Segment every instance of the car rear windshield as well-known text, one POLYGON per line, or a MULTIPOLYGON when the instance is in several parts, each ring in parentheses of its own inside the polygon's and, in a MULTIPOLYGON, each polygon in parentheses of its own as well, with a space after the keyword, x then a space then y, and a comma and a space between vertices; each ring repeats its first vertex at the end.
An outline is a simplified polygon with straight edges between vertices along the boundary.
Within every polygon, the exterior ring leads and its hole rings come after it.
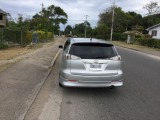
POLYGON ((114 46, 110 44, 94 43, 74 43, 76 44, 72 44, 72 46, 71 46, 69 54, 77 56, 81 58, 82 59, 103 59, 107 58, 105 59, 110 58, 116 56, 117 56, 117 52, 116 52, 114 47, 112 47, 114 46))

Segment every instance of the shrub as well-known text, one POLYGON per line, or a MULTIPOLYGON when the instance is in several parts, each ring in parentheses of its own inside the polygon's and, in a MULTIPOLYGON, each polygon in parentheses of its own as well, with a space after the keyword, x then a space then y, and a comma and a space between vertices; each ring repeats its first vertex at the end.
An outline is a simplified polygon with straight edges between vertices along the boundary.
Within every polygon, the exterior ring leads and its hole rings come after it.
POLYGON ((142 38, 142 36, 140 35, 136 35, 135 38, 142 38))
POLYGON ((156 39, 150 39, 140 38, 136 38, 135 41, 136 41, 141 45, 142 45, 154 48, 160 48, 160 40, 156 39))
POLYGON ((43 42, 50 41, 53 37, 53 33, 52 32, 38 31, 37 31, 39 38, 39 42, 43 42))
POLYGON ((113 33, 113 40, 124 41, 128 40, 127 39, 127 35, 126 34, 118 33, 113 33))
POLYGON ((4 49, 8 48, 8 45, 4 44, 6 43, 0 42, 0 49, 4 49))
POLYGON ((146 38, 151 39, 152 39, 152 36, 148 34, 146 34, 145 33, 144 38, 148 39, 146 38))
POLYGON ((32 42, 36 43, 39 42, 45 42, 51 40, 53 37, 53 33, 51 32, 37 31, 33 32, 29 31, 23 31, 23 39, 22 37, 23 41, 22 40, 23 44, 22 42, 23 45, 30 44, 32 42))
POLYGON ((95 35, 90 37, 93 37, 98 39, 109 40, 110 39, 110 35, 106 34, 105 36, 103 35, 95 35))
POLYGON ((23 31, 22 35, 23 33, 22 38, 22 45, 26 45, 31 43, 33 38, 32 35, 33 33, 29 31, 23 31))

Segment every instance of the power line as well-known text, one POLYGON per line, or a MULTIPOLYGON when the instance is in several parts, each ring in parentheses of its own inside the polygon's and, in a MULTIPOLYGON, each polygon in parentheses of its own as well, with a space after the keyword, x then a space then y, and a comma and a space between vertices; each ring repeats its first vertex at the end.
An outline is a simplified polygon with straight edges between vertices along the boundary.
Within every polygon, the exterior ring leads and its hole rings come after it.
MULTIPOLYGON (((83 20, 67 20, 70 21, 85 21, 83 20)), ((98 21, 98 19, 96 20, 97 19, 93 20, 86 20, 89 21, 98 21)))

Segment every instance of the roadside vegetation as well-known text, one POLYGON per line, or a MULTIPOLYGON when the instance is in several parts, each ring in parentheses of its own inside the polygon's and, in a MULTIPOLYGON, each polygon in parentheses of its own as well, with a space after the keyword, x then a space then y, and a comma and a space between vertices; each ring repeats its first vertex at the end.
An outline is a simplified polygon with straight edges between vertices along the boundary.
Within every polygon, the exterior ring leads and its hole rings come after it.
POLYGON ((16 21, 11 19, 8 20, 7 28, 3 29, 4 30, 0 29, 0 49, 4 49, 8 47, 6 45, 14 43, 19 44, 23 46, 25 46, 31 43, 32 41, 33 43, 46 42, 52 40, 53 36, 61 34, 61 35, 65 35, 68 37, 84 37, 85 35, 85 29, 87 33, 87 37, 102 39, 106 40, 110 40, 111 29, 112 21, 112 17, 113 7, 115 11, 114 23, 113 28, 113 40, 116 41, 121 41, 126 42, 127 40, 128 34, 125 33, 132 31, 133 35, 135 31, 134 39, 130 42, 133 44, 138 44, 154 48, 160 48, 160 40, 154 39, 151 38, 153 37, 148 35, 148 31, 146 31, 146 29, 156 24, 160 23, 160 13, 156 11, 158 11, 160 7, 157 2, 151 2, 145 5, 144 4, 144 9, 149 12, 148 13, 147 15, 143 16, 139 14, 134 11, 125 12, 121 7, 116 6, 112 6, 108 8, 106 8, 103 12, 99 13, 99 20, 96 27, 94 28, 91 27, 90 21, 86 21, 78 24, 75 24, 75 26, 67 25, 64 31, 60 31, 60 24, 66 24, 67 22, 68 17, 66 12, 61 8, 57 6, 51 5, 47 8, 43 8, 40 12, 35 14, 32 18, 28 17, 24 17, 23 15, 19 14, 19 16, 16 21))
POLYGON ((9 47, 3 42, 0 42, 0 49, 5 49, 9 47))
MULTIPOLYGON (((135 31, 135 35, 133 41, 132 40, 131 44, 137 44, 146 46, 154 48, 160 48, 160 40, 150 38, 153 37, 148 35, 148 31, 146 31, 146 29, 156 24, 159 24, 160 22, 160 13, 156 11, 158 11, 160 7, 157 2, 151 2, 143 6, 143 8, 149 13, 147 15, 143 16, 139 14, 138 14, 134 11, 125 12, 121 7, 116 6, 114 7, 115 11, 114 23, 113 30, 113 40, 116 41, 120 41, 127 42, 128 33, 127 35, 126 32, 127 31, 132 31, 132 33, 133 35, 135 31)), ((112 6, 108 8, 103 12, 99 14, 99 20, 97 26, 98 27, 92 28, 89 22, 91 21, 87 21, 87 25, 84 25, 84 23, 77 24, 73 27, 69 25, 66 27, 65 32, 66 34, 70 34, 70 31, 72 31, 72 34, 79 37, 84 37, 85 29, 86 27, 87 31, 87 37, 99 38, 100 39, 110 40, 110 35, 112 20, 112 16, 113 6, 112 6)))
POLYGON ((67 15, 62 8, 58 7, 59 6, 50 5, 49 7, 45 8, 43 8, 40 12, 35 14, 32 18, 28 17, 24 17, 22 14, 19 14, 17 19, 15 20, 14 20, 11 18, 8 19, 6 28, 0 28, 0 49, 4 49, 8 47, 6 46, 15 46, 19 45, 24 46, 31 44, 31 42, 34 43, 43 43, 48 41, 53 40, 54 34, 58 34, 59 32, 60 27, 60 23, 64 25, 67 21, 67 15))

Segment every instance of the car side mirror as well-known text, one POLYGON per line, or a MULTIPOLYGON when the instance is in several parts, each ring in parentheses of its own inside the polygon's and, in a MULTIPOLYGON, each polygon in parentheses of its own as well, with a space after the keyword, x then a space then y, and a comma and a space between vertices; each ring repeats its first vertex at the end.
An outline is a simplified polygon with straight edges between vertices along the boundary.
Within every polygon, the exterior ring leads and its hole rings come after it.
POLYGON ((61 45, 59 45, 59 48, 63 48, 63 46, 61 45))

